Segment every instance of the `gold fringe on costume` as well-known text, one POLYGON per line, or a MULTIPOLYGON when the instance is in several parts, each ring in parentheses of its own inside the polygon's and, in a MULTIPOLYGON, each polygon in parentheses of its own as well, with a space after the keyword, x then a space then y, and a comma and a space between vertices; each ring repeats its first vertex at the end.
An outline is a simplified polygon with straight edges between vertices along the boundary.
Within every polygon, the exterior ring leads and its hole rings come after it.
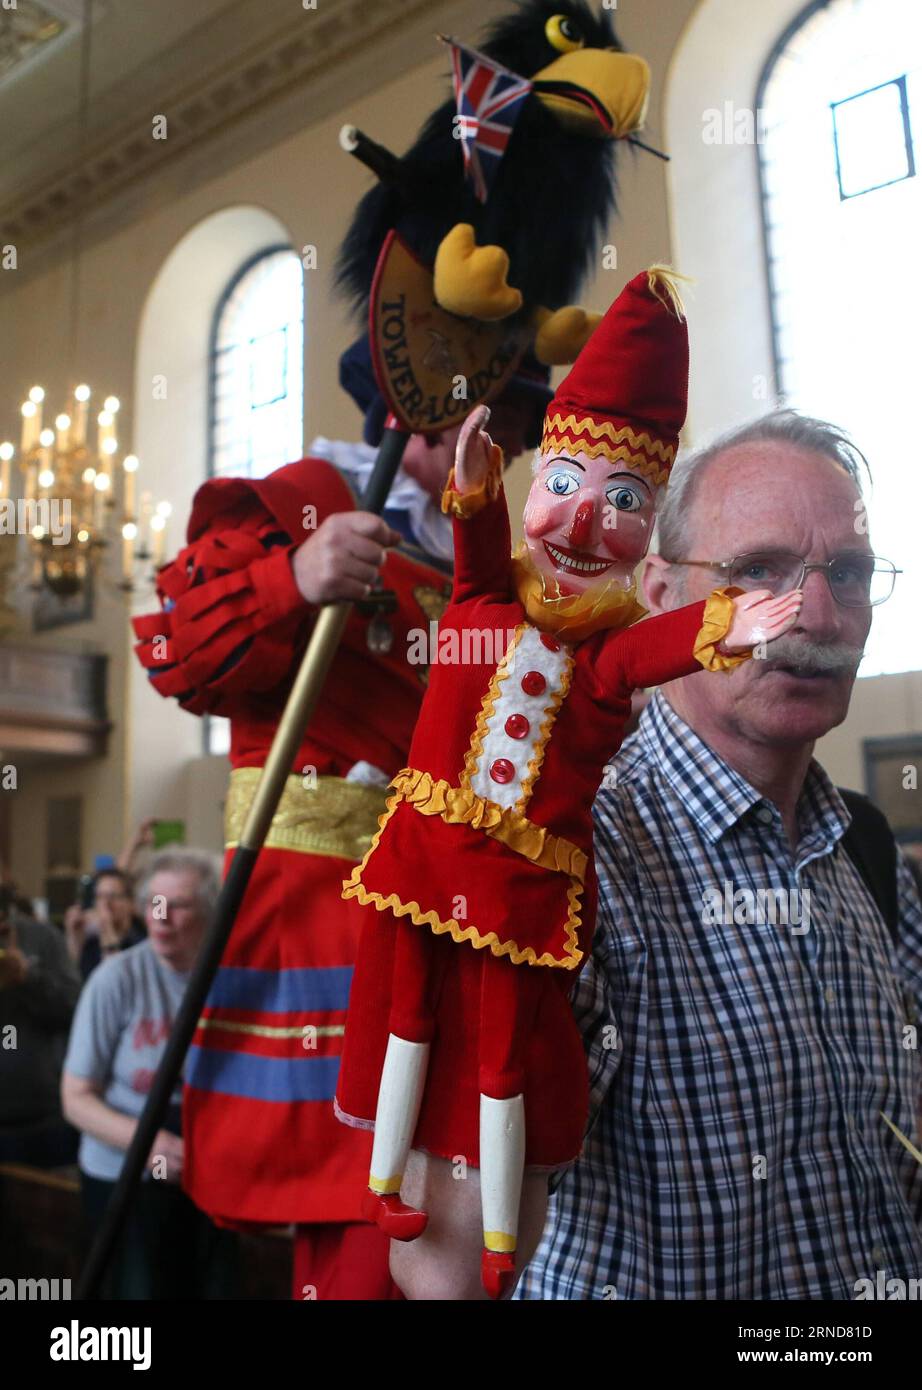
POLYGON ((560 450, 584 454, 593 458, 601 455, 614 466, 621 463, 645 477, 656 487, 666 483, 676 456, 676 448, 645 432, 637 432, 630 425, 617 426, 608 420, 596 421, 586 415, 579 417, 572 413, 566 416, 556 412, 546 417, 540 449, 544 455, 560 450))
POLYGON ((704 620, 695 641, 693 653, 704 669, 711 671, 729 671, 752 657, 752 650, 734 655, 718 652, 717 646, 729 632, 733 616, 732 599, 744 591, 732 587, 714 591, 706 601, 704 620))
POLYGON ((592 586, 578 594, 562 595, 557 581, 549 579, 533 562, 526 545, 523 541, 517 548, 512 559, 513 580, 518 598, 525 608, 528 621, 541 631, 558 636, 568 642, 579 642, 597 631, 626 628, 646 616, 647 611, 636 600, 636 580, 628 590, 610 578, 592 586))
POLYGON ((393 779, 394 791, 367 856, 344 883, 343 897, 357 897, 363 905, 373 905, 380 911, 389 910, 397 917, 408 916, 415 925, 427 925, 437 934, 450 934, 455 941, 471 943, 476 949, 489 948, 496 957, 508 956, 513 963, 576 969, 583 958, 577 935, 581 920, 580 903, 587 866, 587 855, 578 846, 513 812, 485 800, 470 789, 455 787, 420 770, 406 768, 393 779), (403 800, 421 815, 437 815, 448 824, 465 824, 480 830, 540 867, 565 874, 569 878, 568 907, 563 954, 557 957, 548 951, 539 956, 532 947, 520 947, 514 939, 501 940, 495 932, 483 933, 474 925, 463 927, 459 921, 440 918, 434 910, 424 910, 417 901, 403 902, 395 892, 388 895, 366 889, 361 877, 385 827, 403 800))
POLYGON ((467 519, 475 515, 489 502, 497 497, 501 483, 503 468, 503 454, 500 446, 493 444, 486 473, 479 486, 464 493, 457 492, 454 465, 451 470, 442 495, 441 508, 443 512, 452 516, 467 519))

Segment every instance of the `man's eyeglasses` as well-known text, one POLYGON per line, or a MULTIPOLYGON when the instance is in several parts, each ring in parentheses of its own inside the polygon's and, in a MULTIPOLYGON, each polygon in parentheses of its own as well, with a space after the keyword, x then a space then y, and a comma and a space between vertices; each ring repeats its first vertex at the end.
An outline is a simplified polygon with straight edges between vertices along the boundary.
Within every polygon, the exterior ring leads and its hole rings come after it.
POLYGON ((903 573, 890 562, 876 556, 859 553, 837 555, 823 564, 809 564, 796 554, 780 551, 748 553, 727 561, 671 561, 677 565, 709 568, 727 573, 729 584, 747 591, 769 588, 776 596, 802 587, 808 573, 812 571, 824 572, 833 598, 843 606, 857 608, 876 606, 886 601, 892 594, 897 574, 903 573))

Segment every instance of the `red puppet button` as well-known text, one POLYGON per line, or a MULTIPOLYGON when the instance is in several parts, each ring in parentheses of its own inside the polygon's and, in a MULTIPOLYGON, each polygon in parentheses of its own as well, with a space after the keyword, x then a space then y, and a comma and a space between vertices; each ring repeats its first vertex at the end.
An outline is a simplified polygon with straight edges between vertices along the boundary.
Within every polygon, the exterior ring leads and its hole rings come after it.
POLYGON ((507 719, 505 726, 505 731, 509 737, 516 739, 523 739, 529 734, 531 725, 529 720, 524 716, 520 714, 514 714, 507 719))
POLYGON ((546 633, 541 636, 541 643, 550 651, 556 653, 561 650, 561 643, 546 633))
POLYGON ((521 683, 522 690, 529 696, 538 696, 544 693, 547 683, 545 678, 539 671, 530 671, 525 674, 521 683))
POLYGON ((490 776, 496 782, 502 784, 506 784, 512 781, 515 775, 515 770, 513 765, 509 760, 500 758, 494 761, 490 769, 490 776))

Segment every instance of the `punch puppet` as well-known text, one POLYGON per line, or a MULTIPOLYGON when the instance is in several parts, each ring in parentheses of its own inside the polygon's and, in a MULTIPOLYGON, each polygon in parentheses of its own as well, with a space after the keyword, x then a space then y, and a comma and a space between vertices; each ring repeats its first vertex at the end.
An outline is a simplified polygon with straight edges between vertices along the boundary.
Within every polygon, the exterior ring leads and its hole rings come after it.
POLYGON ((373 846, 343 887, 368 908, 351 997, 336 1103, 340 1119, 375 1129, 366 1213, 396 1240, 414 1239, 428 1218, 400 1200, 400 1187, 410 1147, 480 1166, 483 1215, 482 1280, 491 1297, 502 1297, 514 1285, 517 1224, 524 1165, 556 1170, 579 1155, 588 1107, 586 1063, 568 998, 593 936, 597 891, 592 855, 591 802, 620 743, 634 691, 703 670, 725 672, 794 625, 802 595, 717 590, 706 600, 647 620, 635 597, 634 570, 646 552, 687 409, 688 339, 680 302, 668 273, 656 267, 631 281, 596 329, 548 409, 525 514, 523 544, 512 557, 500 451, 482 429, 489 412, 480 408, 466 423, 441 505, 453 518, 456 564, 452 597, 439 629, 439 648, 405 768, 396 777, 373 846))

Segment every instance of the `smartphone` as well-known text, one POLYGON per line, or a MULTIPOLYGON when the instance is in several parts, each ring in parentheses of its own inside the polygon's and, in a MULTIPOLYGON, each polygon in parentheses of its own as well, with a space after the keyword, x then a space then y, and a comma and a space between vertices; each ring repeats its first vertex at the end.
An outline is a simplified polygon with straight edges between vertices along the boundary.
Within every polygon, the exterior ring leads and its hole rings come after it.
POLYGON ((153 824, 153 844, 155 849, 161 849, 168 845, 176 843, 185 844, 185 822, 181 820, 157 820, 153 824))

